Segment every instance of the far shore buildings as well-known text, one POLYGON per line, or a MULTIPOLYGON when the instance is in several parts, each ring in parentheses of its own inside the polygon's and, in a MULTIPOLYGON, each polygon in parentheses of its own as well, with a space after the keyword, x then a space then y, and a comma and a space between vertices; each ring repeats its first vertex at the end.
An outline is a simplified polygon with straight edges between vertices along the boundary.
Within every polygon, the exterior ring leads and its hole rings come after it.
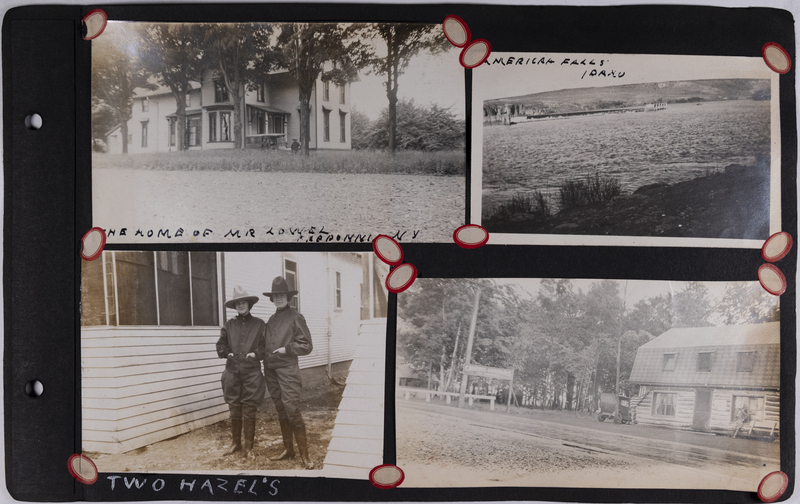
POLYGON ((640 386, 639 396, 631 399, 631 404, 636 407, 636 419, 639 424, 717 432, 731 433, 734 429, 735 411, 743 405, 747 405, 751 418, 750 424, 770 435, 776 435, 779 431, 780 395, 780 339, 779 322, 761 324, 684 328, 674 328, 639 347, 629 381, 640 386))
MULTIPOLYGON (((298 85, 287 71, 274 73, 255 90, 243 89, 241 107, 244 123, 245 147, 290 149, 292 141, 300 138, 300 106, 298 85)), ((201 82, 193 82, 191 91, 185 95, 186 116, 184 144, 188 150, 221 149, 234 148, 234 104, 218 70, 207 69, 202 74, 201 82)), ((137 88, 133 101, 131 118, 128 122, 128 153, 168 152, 177 150, 176 100, 168 88, 163 86, 153 91, 137 88)), ((316 149, 347 150, 351 148, 351 100, 349 83, 342 85, 317 78, 311 99, 309 148, 316 149)), ((117 126, 106 134, 107 153, 122 154, 121 126, 117 126)))
MULTIPOLYGON (((347 375, 347 385, 337 419, 336 436, 349 433, 363 439, 368 432, 382 449, 383 393, 387 305, 384 282, 389 268, 370 253, 360 253, 105 251, 96 261, 82 261, 81 330, 81 376, 82 446, 85 451, 105 453, 127 452, 223 420, 230 416, 219 383, 226 362, 218 357, 215 348, 223 322, 237 314, 223 306, 237 284, 260 299, 252 308, 253 315, 267 320, 276 308, 262 293, 270 290, 272 278, 282 274, 299 293, 290 303, 305 316, 313 341, 313 352, 298 359, 304 387, 319 387, 332 377, 339 381, 347 375), (379 414, 364 415, 372 406, 379 414)), ((377 448, 371 459, 360 456, 364 463, 381 464, 377 448)), ((336 441, 347 452, 347 442, 336 441)))

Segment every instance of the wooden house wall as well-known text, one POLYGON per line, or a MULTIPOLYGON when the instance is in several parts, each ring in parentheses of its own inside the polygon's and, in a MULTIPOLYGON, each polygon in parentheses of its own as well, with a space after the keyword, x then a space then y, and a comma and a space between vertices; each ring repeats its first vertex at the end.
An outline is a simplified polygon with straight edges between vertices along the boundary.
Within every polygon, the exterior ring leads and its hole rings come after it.
MULTIPOLYGON (((633 398, 631 403, 636 405, 636 417, 638 424, 687 429, 692 428, 694 409, 695 389, 682 387, 658 387, 649 391, 643 399, 633 398), (654 393, 661 392, 676 392, 676 415, 673 417, 653 415, 653 401, 654 393)), ((733 397, 738 396, 763 397, 765 401, 763 421, 779 422, 780 404, 780 397, 778 391, 758 391, 743 389, 714 389, 712 393, 711 416, 709 424, 709 429, 726 431, 735 429, 732 409, 733 397)))

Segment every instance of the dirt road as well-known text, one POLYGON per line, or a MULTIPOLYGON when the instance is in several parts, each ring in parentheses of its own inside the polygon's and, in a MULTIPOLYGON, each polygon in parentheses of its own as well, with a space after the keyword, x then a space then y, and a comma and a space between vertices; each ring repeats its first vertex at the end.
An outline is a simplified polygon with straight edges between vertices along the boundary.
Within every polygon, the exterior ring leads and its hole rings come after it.
POLYGON ((764 475, 779 468, 778 444, 739 439, 730 449, 727 438, 717 438, 690 433, 680 438, 660 439, 669 431, 659 429, 655 436, 642 435, 642 431, 657 429, 601 423, 591 417, 579 418, 569 422, 555 416, 549 421, 528 416, 463 409, 431 403, 408 402, 401 399, 397 401, 397 463, 406 473, 405 486, 544 486, 630 488, 707 488, 754 491, 764 475), (708 437, 707 446, 695 440, 708 437))
POLYGON ((465 178, 450 176, 298 173, 263 173, 208 171, 173 171, 114 169, 93 171, 93 224, 107 230, 115 228, 116 234, 109 237, 109 243, 222 242, 296 242, 321 237, 326 242, 341 242, 349 234, 373 235, 368 242, 377 234, 405 233, 400 240, 421 242, 452 241, 452 232, 465 222, 465 178), (164 234, 159 235, 159 230, 169 230, 170 239, 164 234), (183 237, 174 237, 179 228, 183 230, 183 237), (120 236, 120 228, 127 228, 126 236, 120 236), (238 235, 224 235, 239 230, 238 235), (191 235, 196 230, 200 232, 197 237, 191 235), (135 236, 139 229, 144 236, 135 236), (253 236, 247 234, 252 228, 253 236))

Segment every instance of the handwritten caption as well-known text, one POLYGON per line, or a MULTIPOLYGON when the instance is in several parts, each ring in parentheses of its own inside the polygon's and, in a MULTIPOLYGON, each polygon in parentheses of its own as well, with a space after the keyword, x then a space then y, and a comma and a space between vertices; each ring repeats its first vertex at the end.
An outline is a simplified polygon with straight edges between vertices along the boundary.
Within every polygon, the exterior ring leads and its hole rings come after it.
MULTIPOLYGON (((220 496, 232 496, 236 494, 262 496, 277 496, 280 481, 276 479, 270 480, 266 477, 240 478, 230 479, 218 477, 202 479, 182 479, 179 487, 180 491, 189 497, 203 493, 220 496)), ((112 492, 117 489, 134 491, 151 489, 155 492, 161 492, 167 485, 166 480, 159 478, 153 479, 148 484, 148 478, 143 478, 113 475, 107 477, 112 492)))
POLYGON ((573 58, 560 58, 554 59, 548 56, 524 56, 518 57, 510 56, 508 57, 497 57, 488 59, 482 64, 490 66, 492 65, 513 66, 523 65, 556 66, 561 67, 565 66, 572 67, 585 68, 580 78, 593 77, 622 78, 627 74, 623 70, 609 68, 610 60, 606 59, 588 58, 583 57, 573 58))
MULTIPOLYGON (((202 229, 186 230, 182 228, 172 229, 130 229, 125 227, 117 229, 103 229, 108 239, 116 237, 135 237, 161 239, 191 238, 189 239, 209 238, 214 239, 220 236, 225 239, 241 239, 248 238, 269 240, 278 237, 292 241, 310 243, 329 243, 333 242, 350 243, 370 243, 377 234, 365 233, 339 233, 326 231, 324 226, 318 227, 312 226, 299 228, 295 227, 281 228, 271 227, 267 229, 257 230, 253 228, 245 229, 231 229, 216 232, 210 228, 202 229)), ((398 241, 407 240, 416 240, 422 230, 398 230, 389 236, 398 241)))

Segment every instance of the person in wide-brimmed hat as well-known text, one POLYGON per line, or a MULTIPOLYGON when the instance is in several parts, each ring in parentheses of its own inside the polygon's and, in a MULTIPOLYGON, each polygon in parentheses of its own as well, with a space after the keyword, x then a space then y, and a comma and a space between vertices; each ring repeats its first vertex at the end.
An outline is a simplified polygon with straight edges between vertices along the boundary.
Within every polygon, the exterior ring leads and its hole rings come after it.
POLYGON ((253 305, 260 299, 256 296, 250 296, 241 286, 235 286, 232 299, 225 302, 225 307, 237 310, 237 316, 227 321, 221 330, 221 335, 215 346, 219 357, 227 359, 225 369, 222 374, 221 380, 224 397, 230 408, 233 443, 225 455, 231 455, 242 449, 242 429, 244 432, 244 457, 254 459, 252 451, 255 434, 255 415, 258 407, 265 397, 265 386, 260 363, 264 356, 266 322, 250 314, 253 305))
POLYGON ((271 460, 282 460, 295 458, 293 436, 296 441, 303 465, 307 469, 313 469, 314 465, 308 454, 306 430, 300 407, 302 384, 297 357, 309 354, 313 348, 310 332, 303 316, 288 303, 298 290, 290 289, 285 278, 280 276, 273 279, 271 292, 262 293, 274 303, 277 309, 267 322, 264 364, 264 375, 269 392, 277 411, 284 444, 284 452, 271 460))

